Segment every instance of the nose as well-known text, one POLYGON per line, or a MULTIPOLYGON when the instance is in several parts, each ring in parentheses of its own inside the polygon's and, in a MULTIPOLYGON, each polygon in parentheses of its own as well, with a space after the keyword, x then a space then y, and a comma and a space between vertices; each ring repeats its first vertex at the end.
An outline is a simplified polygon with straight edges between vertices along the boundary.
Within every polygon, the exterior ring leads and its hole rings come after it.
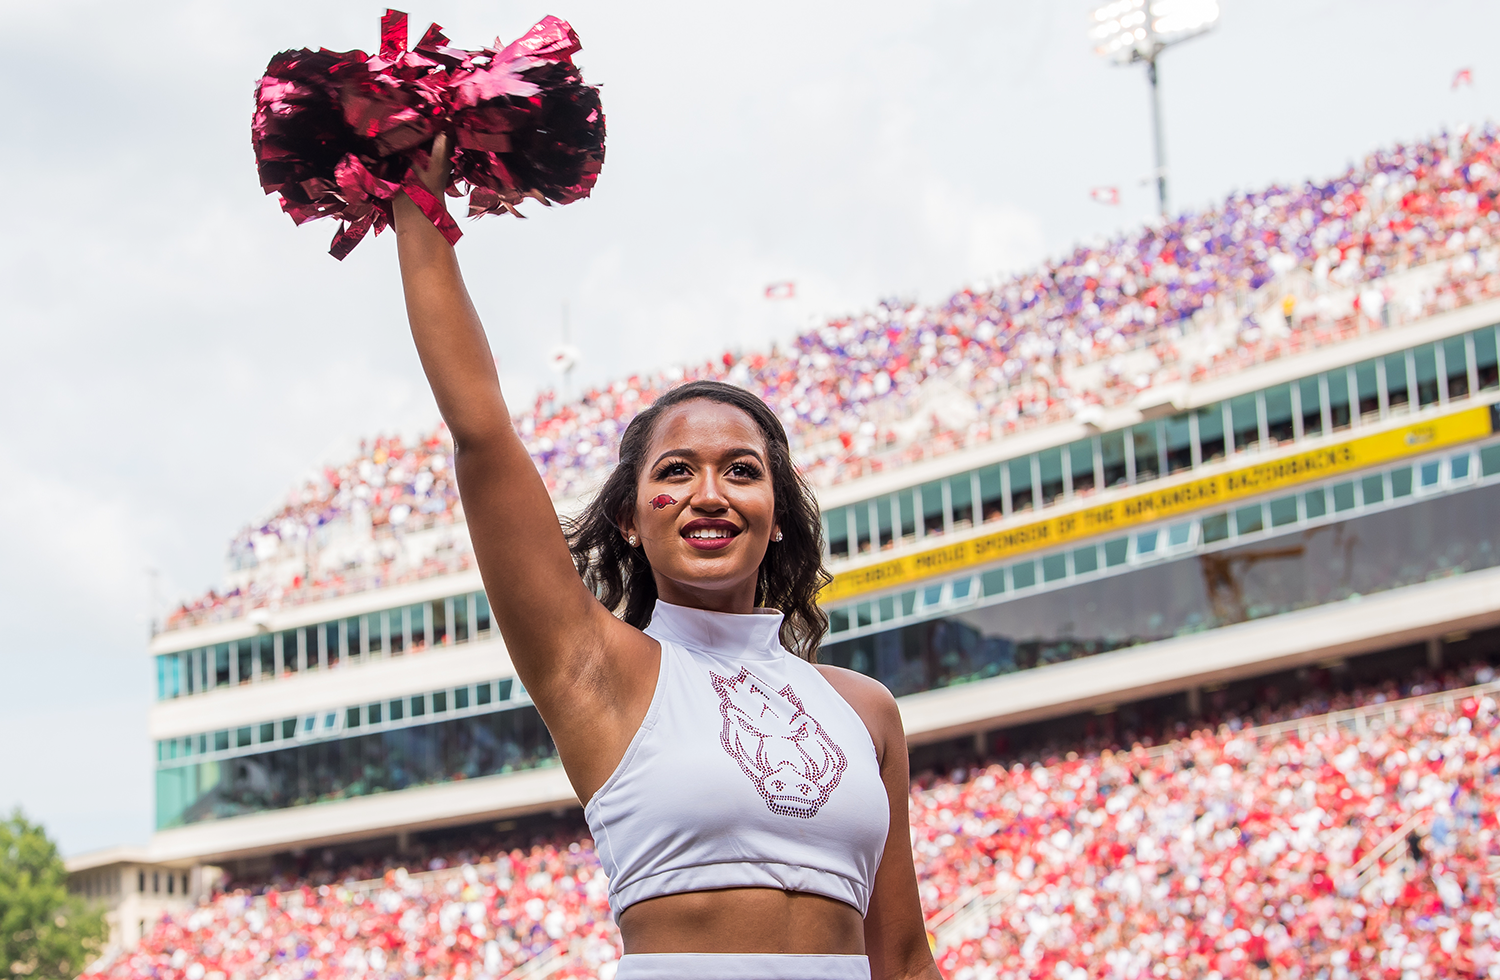
POLYGON ((720 513, 728 509, 728 501, 724 491, 723 476, 716 467, 708 467, 703 470, 701 480, 695 491, 691 504, 694 509, 711 513, 720 513))

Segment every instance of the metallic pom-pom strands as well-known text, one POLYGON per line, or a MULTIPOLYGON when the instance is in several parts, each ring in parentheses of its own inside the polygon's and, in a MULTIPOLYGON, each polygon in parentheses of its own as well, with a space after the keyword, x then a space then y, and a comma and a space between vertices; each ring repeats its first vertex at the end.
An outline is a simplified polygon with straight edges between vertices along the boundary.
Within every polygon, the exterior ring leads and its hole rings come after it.
POLYGON ((505 212, 520 215, 517 206, 527 198, 564 204, 589 196, 604 160, 605 123, 597 88, 585 85, 571 56, 581 48, 575 31, 564 21, 547 16, 516 42, 471 51, 449 47, 439 27, 432 24, 415 47, 407 50, 407 14, 389 9, 383 18, 379 54, 302 49, 276 54, 258 85, 251 135, 263 190, 279 195, 281 206, 297 224, 327 216, 341 220, 330 251, 341 260, 371 231, 377 234, 391 223, 393 198, 404 190, 452 243, 462 234, 440 203, 418 180, 417 171, 429 165, 432 140, 443 131, 451 134, 454 149, 447 196, 469 196, 469 216, 505 212))

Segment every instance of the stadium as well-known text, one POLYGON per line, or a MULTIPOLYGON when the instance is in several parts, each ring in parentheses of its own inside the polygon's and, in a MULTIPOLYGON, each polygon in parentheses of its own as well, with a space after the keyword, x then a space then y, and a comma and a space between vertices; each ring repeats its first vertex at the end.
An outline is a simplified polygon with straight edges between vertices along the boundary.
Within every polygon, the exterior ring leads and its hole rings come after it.
MULTIPOLYGON (((684 379, 724 379, 762 396, 783 421, 820 502, 832 582, 820 598, 831 622, 819 659, 876 677, 897 696, 913 754, 913 843, 928 925, 941 970, 950 978, 1500 976, 1497 895, 1500 607, 1500 134, 1488 127, 1380 149, 1334 179, 1238 195, 930 306, 892 302, 818 326, 785 345, 623 379, 572 400, 545 393, 517 423, 562 517, 574 513, 611 464, 610 450, 635 412, 684 379)), ((607 977, 620 952, 599 865, 546 730, 511 668, 473 562, 444 429, 410 440, 382 436, 294 491, 230 542, 225 588, 180 606, 150 641, 156 832, 147 846, 71 858, 70 887, 110 908, 114 947, 92 976, 200 980, 244 976, 607 977)))

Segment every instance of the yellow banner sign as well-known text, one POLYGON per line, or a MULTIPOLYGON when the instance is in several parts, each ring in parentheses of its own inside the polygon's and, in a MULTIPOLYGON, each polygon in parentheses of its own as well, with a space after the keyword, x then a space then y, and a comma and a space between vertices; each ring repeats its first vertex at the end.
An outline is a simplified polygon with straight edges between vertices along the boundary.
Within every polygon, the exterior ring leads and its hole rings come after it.
POLYGON ((1405 426, 1140 494, 1047 518, 1035 519, 986 534, 840 572, 819 596, 820 603, 826 604, 952 572, 1040 549, 1144 524, 1477 439, 1492 433, 1490 407, 1481 406, 1405 426))

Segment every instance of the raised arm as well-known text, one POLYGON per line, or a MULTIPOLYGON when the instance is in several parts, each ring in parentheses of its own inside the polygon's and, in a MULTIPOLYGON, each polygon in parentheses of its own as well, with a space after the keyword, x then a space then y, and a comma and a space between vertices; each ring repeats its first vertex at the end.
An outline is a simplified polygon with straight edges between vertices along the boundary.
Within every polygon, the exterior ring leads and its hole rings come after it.
MULTIPOLYGON (((454 437, 456 475, 479 568, 498 625, 520 677, 546 720, 577 790, 588 793, 608 775, 592 778, 592 759, 608 752, 622 728, 633 734, 641 671, 628 662, 654 655, 654 643, 616 619, 598 603, 577 574, 548 493, 510 420, 489 344, 462 277, 454 250, 405 193, 395 199, 396 238, 407 311, 420 359, 442 415, 454 437)), ((447 137, 439 137, 425 182, 440 198, 447 171, 447 137)))

